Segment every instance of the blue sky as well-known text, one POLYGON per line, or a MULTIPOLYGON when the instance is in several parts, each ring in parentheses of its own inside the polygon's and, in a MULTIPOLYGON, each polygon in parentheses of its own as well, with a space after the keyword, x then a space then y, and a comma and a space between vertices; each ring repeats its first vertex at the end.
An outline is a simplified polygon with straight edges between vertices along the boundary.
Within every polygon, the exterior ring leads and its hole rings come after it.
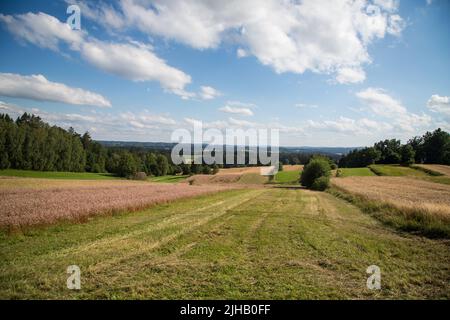
POLYGON ((387 0, 285 1, 244 1, 120 0, 113 2, 75 1, 2 1, 0 5, 0 112, 6 112, 14 116, 24 111, 34 112, 48 122, 65 127, 73 126, 79 132, 88 130, 96 140, 169 141, 171 132, 178 128, 190 129, 193 122, 201 120, 206 128, 280 128, 280 144, 295 146, 355 146, 368 145, 382 138, 399 138, 403 140, 440 127, 450 131, 450 3, 445 0, 426 0, 404 1, 387 0), (71 30, 66 23, 69 4, 77 4, 81 10, 81 30, 71 30))

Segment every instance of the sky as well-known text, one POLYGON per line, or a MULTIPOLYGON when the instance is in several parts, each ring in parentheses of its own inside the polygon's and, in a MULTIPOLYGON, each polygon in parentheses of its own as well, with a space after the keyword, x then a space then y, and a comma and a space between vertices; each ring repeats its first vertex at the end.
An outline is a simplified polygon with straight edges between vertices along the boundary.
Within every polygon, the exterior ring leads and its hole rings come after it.
POLYGON ((202 121, 204 128, 279 129, 281 146, 366 146, 385 138, 397 138, 403 141, 439 127, 450 132, 450 1, 444 0, 245 0, 216 1, 198 0, 36 1, 0 1, 0 112, 16 117, 23 112, 32 112, 48 122, 65 128, 72 127, 79 133, 89 131, 93 138, 99 140, 170 142, 172 131, 181 128, 192 129, 193 124, 202 121), (67 13, 68 6, 76 4, 80 8, 81 26, 79 31, 66 21, 74 12, 67 13))

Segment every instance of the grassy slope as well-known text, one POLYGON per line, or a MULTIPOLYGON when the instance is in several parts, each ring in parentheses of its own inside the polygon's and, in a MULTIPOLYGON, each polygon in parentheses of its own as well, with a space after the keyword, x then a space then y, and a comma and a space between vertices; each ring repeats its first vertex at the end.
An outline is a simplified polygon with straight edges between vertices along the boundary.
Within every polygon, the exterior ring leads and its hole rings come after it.
POLYGON ((300 171, 281 171, 276 174, 274 182, 276 183, 283 184, 297 184, 299 183, 300 175, 300 171))
POLYGON ((152 177, 151 176, 148 180, 152 182, 170 183, 174 183, 179 182, 184 180, 189 176, 185 175, 174 176, 172 175, 168 176, 152 177))
POLYGON ((341 177, 360 176, 375 176, 375 175, 369 168, 365 167, 363 168, 340 168, 340 170, 342 173, 341 177))
POLYGON ((450 177, 446 176, 438 176, 435 174, 431 174, 422 169, 418 169, 415 166, 411 167, 404 167, 396 165, 371 165, 370 168, 372 171, 378 175, 385 176, 405 176, 418 178, 429 181, 437 183, 446 184, 450 185, 450 177))
POLYGON ((288 189, 244 189, 179 201, 140 212, 95 219, 85 224, 56 226, 33 231, 24 235, 6 236, 0 234, 0 298, 229 298, 242 299, 366 298, 450 298, 449 277, 450 253, 447 243, 394 232, 349 204, 328 194, 288 189), (80 265, 82 274, 82 291, 66 290, 66 267, 73 264, 80 265), (366 267, 377 264, 382 271, 382 291, 371 291, 366 288, 366 267))
POLYGON ((428 177, 430 176, 426 173, 422 171, 409 167, 405 167, 397 165, 371 165, 370 168, 375 174, 383 176, 403 176, 424 177, 428 177))
POLYGON ((101 180, 116 179, 120 179, 120 178, 108 173, 98 173, 76 172, 57 172, 51 171, 47 172, 26 170, 6 169, 8 170, 0 170, 0 176, 24 177, 31 178, 36 178, 59 179, 70 179, 93 180, 101 180))

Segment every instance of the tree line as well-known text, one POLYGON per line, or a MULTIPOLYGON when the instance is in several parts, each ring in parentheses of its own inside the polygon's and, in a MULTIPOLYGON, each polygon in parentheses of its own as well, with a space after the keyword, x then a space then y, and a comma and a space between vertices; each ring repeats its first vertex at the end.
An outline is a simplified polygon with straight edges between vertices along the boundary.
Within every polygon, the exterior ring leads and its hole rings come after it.
POLYGON ((158 176, 181 174, 214 174, 219 170, 219 166, 215 165, 195 164, 196 165, 184 164, 177 166, 172 163, 169 155, 161 152, 148 151, 130 148, 108 148, 93 140, 87 131, 82 135, 75 132, 73 128, 66 130, 56 126, 51 126, 43 121, 39 117, 31 114, 25 113, 14 121, 8 114, 0 114, 0 169, 16 169, 46 171, 87 172, 104 173, 111 173, 124 177, 131 177, 138 172, 143 172, 147 175, 158 176))
POLYGON ((440 129, 431 132, 427 132, 422 136, 417 136, 411 139, 405 144, 401 144, 401 141, 396 139, 389 139, 375 143, 373 147, 368 147, 360 149, 355 149, 339 160, 339 167, 363 167, 374 164, 393 164, 410 165, 415 163, 434 164, 441 164, 450 165, 450 134, 440 129))

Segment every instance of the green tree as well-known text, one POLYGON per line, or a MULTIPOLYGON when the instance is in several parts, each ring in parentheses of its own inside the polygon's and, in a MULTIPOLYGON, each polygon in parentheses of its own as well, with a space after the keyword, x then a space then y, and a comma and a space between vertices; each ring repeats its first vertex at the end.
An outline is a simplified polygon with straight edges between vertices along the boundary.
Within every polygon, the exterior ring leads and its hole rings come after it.
POLYGON ((120 176, 125 177, 132 177, 138 170, 138 165, 135 160, 135 159, 131 153, 127 151, 125 151, 121 153, 119 162, 117 170, 117 174, 120 176))
POLYGON ((328 161, 322 158, 317 158, 310 161, 304 168, 301 175, 300 181, 302 185, 308 188, 311 188, 316 180, 317 179, 323 177, 329 178, 331 174, 331 169, 330 165, 328 161))
POLYGON ((414 164, 415 158, 415 152, 412 146, 408 144, 401 146, 401 164, 407 166, 414 164))

